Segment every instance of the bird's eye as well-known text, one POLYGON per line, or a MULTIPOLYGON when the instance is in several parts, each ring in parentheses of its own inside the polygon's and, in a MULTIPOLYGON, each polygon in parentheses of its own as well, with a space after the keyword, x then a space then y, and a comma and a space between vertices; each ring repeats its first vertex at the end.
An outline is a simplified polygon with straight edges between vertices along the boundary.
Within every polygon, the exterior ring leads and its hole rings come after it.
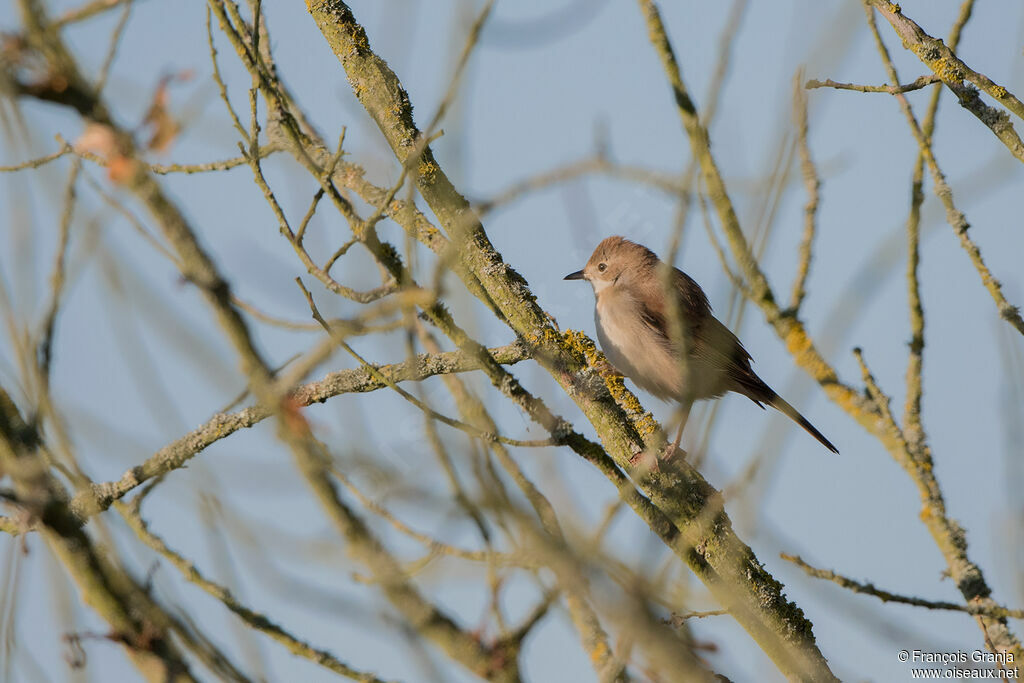
POLYGON ((599 272, 603 272, 607 269, 607 265, 604 263, 600 263, 598 266, 598 270, 599 272))

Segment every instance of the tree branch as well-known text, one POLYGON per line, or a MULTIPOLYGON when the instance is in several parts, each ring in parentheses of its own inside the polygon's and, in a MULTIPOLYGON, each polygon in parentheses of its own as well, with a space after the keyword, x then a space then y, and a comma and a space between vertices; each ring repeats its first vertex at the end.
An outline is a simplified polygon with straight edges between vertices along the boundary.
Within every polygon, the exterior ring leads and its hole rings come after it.
MULTIPOLYGON (((81 522, 109 508, 111 504, 145 482, 179 468, 207 447, 241 429, 251 427, 274 414, 266 406, 256 405, 231 414, 219 414, 189 434, 167 445, 141 464, 125 472, 119 480, 92 485, 91 490, 79 492, 70 503, 71 510, 81 522)), ((290 397, 296 407, 302 407, 324 402, 335 396, 348 393, 366 393, 387 387, 382 377, 392 382, 419 381, 435 375, 466 372, 480 369, 481 362, 459 351, 423 354, 407 362, 377 367, 376 374, 365 368, 331 372, 321 380, 302 385, 293 390, 290 397)), ((495 362, 506 364, 517 363, 530 357, 525 347, 520 342, 487 350, 495 362)))
POLYGON ((1024 118, 1024 104, 1004 87, 996 84, 987 77, 975 71, 957 57, 951 48, 946 46, 942 40, 931 37, 916 23, 902 14, 900 6, 884 0, 865 0, 869 5, 877 9, 893 27, 902 40, 904 46, 915 54, 958 98, 961 105, 973 114, 995 134, 1018 160, 1024 162, 1024 144, 1014 129, 1006 112, 986 105, 978 95, 978 91, 964 84, 965 79, 973 83, 1019 117, 1024 118))

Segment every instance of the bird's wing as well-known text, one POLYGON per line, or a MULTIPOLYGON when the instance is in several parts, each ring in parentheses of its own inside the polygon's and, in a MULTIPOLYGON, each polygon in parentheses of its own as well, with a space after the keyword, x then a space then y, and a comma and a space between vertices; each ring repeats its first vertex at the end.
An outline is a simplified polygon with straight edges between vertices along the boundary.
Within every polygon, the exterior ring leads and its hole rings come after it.
MULTIPOLYGON (((738 390, 757 402, 770 400, 774 393, 754 372, 750 366, 751 357, 737 337, 723 324, 712 315, 712 310, 706 295, 696 281, 678 269, 673 269, 674 290, 679 304, 679 313, 684 324, 684 330, 689 335, 686 343, 688 362, 694 363, 706 373, 719 376, 728 376, 731 381, 724 385, 734 390, 738 390)), ((671 348, 677 349, 681 346, 668 338, 669 322, 672 313, 666 305, 664 296, 647 296, 640 299, 649 303, 644 306, 643 315, 645 320, 671 348)))
MULTIPOLYGON (((684 330, 692 337, 697 334, 701 321, 711 314, 711 308, 705 293, 693 279, 678 269, 673 268, 673 289, 679 305, 678 313, 684 326, 684 330)), ((641 314, 645 321, 666 343, 670 343, 668 329, 673 312, 666 304, 667 299, 663 291, 663 282, 660 278, 651 278, 649 286, 655 291, 644 292, 637 299, 641 308, 641 314)))

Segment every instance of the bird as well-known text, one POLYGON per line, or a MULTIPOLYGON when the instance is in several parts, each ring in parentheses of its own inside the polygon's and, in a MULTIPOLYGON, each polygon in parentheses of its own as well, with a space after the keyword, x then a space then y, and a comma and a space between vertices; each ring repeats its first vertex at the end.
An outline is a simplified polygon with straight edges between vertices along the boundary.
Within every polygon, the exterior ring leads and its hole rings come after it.
POLYGON ((676 453, 693 401, 718 398, 730 391, 746 396, 760 407, 771 406, 793 420, 831 452, 838 454, 838 449, 802 415, 764 382, 751 368, 751 357, 738 338, 714 316, 707 296, 697 282, 676 267, 670 269, 647 247, 617 235, 605 238, 597 246, 584 268, 565 276, 564 280, 586 280, 592 285, 596 300, 595 319, 598 341, 609 363, 638 386, 661 400, 676 400, 680 405, 683 416, 675 441, 666 453, 676 453), (669 296, 674 297, 677 306, 670 306, 669 296))

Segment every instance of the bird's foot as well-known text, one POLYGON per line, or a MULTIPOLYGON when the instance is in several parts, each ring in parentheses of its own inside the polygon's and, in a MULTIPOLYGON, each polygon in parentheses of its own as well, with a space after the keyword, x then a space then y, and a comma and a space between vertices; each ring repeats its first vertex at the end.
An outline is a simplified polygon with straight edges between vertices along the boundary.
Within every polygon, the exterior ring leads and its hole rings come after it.
POLYGON ((680 457, 685 460, 687 457, 687 452, 678 446, 679 445, 674 443, 672 444, 668 444, 658 452, 658 460, 668 460, 676 457, 680 457))

